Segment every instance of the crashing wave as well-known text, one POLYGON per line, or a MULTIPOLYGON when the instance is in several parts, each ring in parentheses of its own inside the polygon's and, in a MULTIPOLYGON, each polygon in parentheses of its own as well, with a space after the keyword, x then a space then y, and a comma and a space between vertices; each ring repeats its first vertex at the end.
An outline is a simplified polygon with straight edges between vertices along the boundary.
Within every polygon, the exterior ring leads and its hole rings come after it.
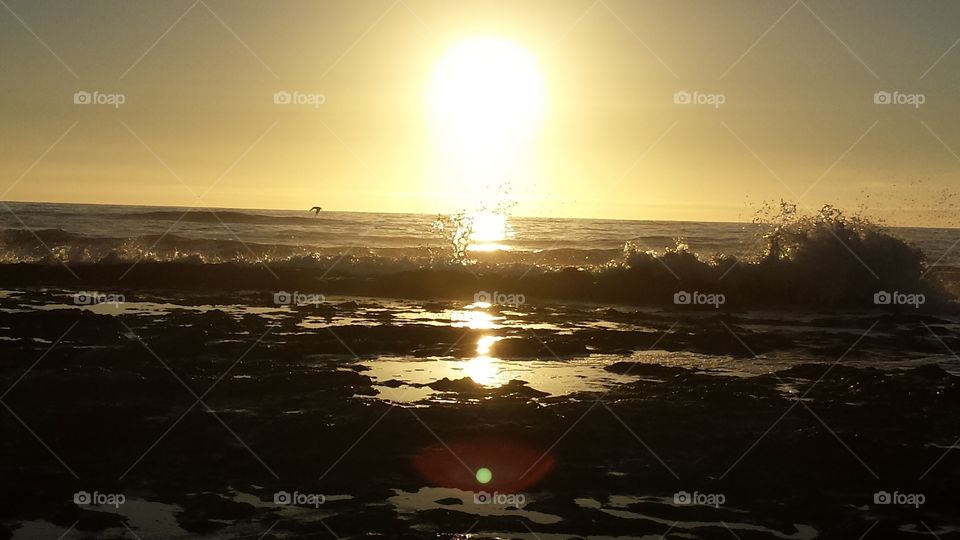
POLYGON ((284 288, 329 293, 427 298, 436 297, 471 299, 477 291, 510 291, 529 298, 643 305, 685 305, 674 296, 680 294, 722 295, 724 308, 771 306, 876 307, 875 295, 882 293, 923 296, 926 309, 948 305, 954 299, 940 279, 951 274, 932 268, 921 251, 861 216, 848 217, 829 205, 814 214, 803 214, 784 202, 755 218, 759 232, 754 249, 744 257, 721 253, 707 258, 692 252, 682 241, 658 253, 628 242, 622 251, 600 249, 592 250, 559 249, 521 252, 473 253, 466 259, 469 222, 455 217, 438 223, 454 250, 429 245, 412 248, 316 248, 308 246, 251 244, 232 239, 220 240, 154 235, 132 238, 91 238, 56 229, 30 231, 13 229, 0 232, 0 275, 7 284, 72 284, 77 280, 58 263, 64 262, 85 281, 116 286, 123 275, 123 286, 276 290, 284 288))

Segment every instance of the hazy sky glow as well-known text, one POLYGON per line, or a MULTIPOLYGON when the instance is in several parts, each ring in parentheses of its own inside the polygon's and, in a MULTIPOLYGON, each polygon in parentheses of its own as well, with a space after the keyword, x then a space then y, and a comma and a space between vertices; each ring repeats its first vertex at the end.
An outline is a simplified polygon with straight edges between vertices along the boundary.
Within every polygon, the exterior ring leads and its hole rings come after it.
POLYGON ((6 200, 265 208, 306 208, 318 203, 328 209, 437 213, 490 205, 503 196, 517 203, 513 211, 523 215, 729 221, 750 218, 750 205, 766 199, 801 199, 802 205, 867 206, 869 212, 896 224, 957 225, 953 212, 941 208, 944 191, 956 188, 960 169, 960 45, 960 3, 952 1, 593 1, 303 1, 189 0, 164 2, 7 0, 0 8, 0 139, 0 192, 6 200), (470 94, 482 116, 535 117, 527 124, 506 124, 504 140, 522 153, 522 164, 493 174, 489 183, 455 171, 436 129, 437 99, 430 97, 443 55, 472 38, 511 43, 518 62, 502 62, 518 91, 470 94), (122 106, 74 104, 76 91, 123 94, 122 106), (288 91, 303 104, 275 104, 277 91, 288 91), (539 98, 521 89, 542 82, 539 98), (880 90, 905 103, 886 104, 880 90))

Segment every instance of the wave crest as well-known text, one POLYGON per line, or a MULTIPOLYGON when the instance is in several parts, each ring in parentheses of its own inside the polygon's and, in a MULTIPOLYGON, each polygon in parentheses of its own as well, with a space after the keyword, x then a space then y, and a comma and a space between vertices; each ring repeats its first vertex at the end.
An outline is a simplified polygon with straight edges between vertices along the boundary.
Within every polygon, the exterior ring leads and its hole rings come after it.
MULTIPOLYGON (((754 220, 760 231, 747 255, 718 254, 708 258, 695 253, 680 239, 660 253, 630 241, 621 250, 556 248, 547 250, 471 253, 468 261, 464 250, 439 247, 343 248, 245 243, 234 239, 198 239, 172 235, 149 235, 127 238, 94 238, 56 229, 0 231, 0 278, 10 285, 76 284, 76 279, 58 263, 64 262, 85 281, 115 287, 123 275, 123 286, 314 291, 330 294, 460 298, 467 302, 479 291, 500 291, 524 294, 525 298, 587 301, 600 303, 675 306, 674 294, 685 291, 724 295, 724 309, 765 306, 874 307, 874 295, 884 291, 924 296, 927 308, 951 304, 952 281, 945 288, 940 279, 960 278, 956 271, 931 267, 923 252, 862 216, 848 217, 830 205, 811 215, 798 212, 795 205, 782 203, 764 208, 754 220)), ((444 224, 443 235, 455 240, 463 225, 454 220, 444 224)))
POLYGON ((860 216, 846 217, 840 210, 828 205, 815 214, 807 215, 798 212, 795 206, 781 201, 778 212, 758 216, 754 221, 767 228, 758 238, 756 255, 747 259, 721 254, 706 262, 680 245, 661 254, 626 246, 622 263, 604 270, 600 282, 626 283, 639 287, 627 293, 637 302, 656 302, 658 290, 674 287, 686 291, 705 291, 724 294, 728 302, 745 305, 775 305, 862 306, 872 304, 873 295, 881 291, 921 294, 933 302, 941 304, 951 299, 945 288, 932 274, 923 252, 886 232, 883 228, 860 216))

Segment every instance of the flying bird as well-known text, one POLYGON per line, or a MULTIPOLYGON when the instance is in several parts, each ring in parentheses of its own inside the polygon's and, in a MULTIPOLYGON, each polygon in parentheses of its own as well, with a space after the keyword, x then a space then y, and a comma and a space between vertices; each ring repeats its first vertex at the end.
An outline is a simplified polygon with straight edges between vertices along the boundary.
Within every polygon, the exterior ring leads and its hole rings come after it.
POLYGON ((313 211, 315 214, 315 216, 318 215, 322 208, 318 206, 314 206, 308 211, 313 211))

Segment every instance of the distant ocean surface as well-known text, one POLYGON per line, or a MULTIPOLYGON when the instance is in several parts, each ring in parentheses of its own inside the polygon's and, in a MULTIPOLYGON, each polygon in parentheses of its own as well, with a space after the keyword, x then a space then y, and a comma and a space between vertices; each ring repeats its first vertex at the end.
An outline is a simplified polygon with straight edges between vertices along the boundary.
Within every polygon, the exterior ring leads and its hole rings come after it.
MULTIPOLYGON (((232 254, 246 261, 251 255, 240 242, 273 259, 313 253, 328 253, 351 249, 357 253, 409 256, 422 255, 425 248, 443 248, 443 241, 430 230, 436 216, 420 214, 370 213, 325 211, 316 216, 306 211, 280 210, 214 209, 214 215, 206 209, 167 207, 30 203, 7 203, 16 216, 7 211, 1 214, 3 262, 21 262, 42 259, 49 254, 33 235, 24 232, 28 227, 63 260, 95 261, 110 254, 166 260, 195 256, 206 262, 224 262, 232 254)), ((528 253, 563 255, 570 264, 594 259, 598 252, 608 252, 612 258, 619 255, 627 242, 635 242, 642 248, 658 251, 674 247, 680 239, 693 252, 706 258, 718 253, 749 257, 762 248, 757 239, 758 226, 747 223, 732 223, 512 217, 507 218, 506 238, 497 243, 518 255, 528 253)), ((949 249, 960 240, 960 229, 890 228, 892 234, 921 249, 931 263, 939 260, 938 266, 960 267, 960 249, 949 249)))
MULTIPOLYGON (((438 215, 322 211, 316 217, 310 211, 188 208, 10 202, 8 212, 0 213, 0 267, 20 263, 64 263, 71 267, 77 265, 165 263, 200 265, 234 263, 265 267, 273 274, 290 265, 325 273, 337 267, 331 275, 382 274, 416 270, 450 263, 450 235, 438 234, 433 227, 438 215)), ((471 243, 468 259, 487 272, 527 273, 570 268, 592 271, 625 261, 625 247, 659 257, 679 246, 707 264, 721 257, 735 257, 743 262, 761 260, 768 247, 762 237, 763 226, 747 223, 727 223, 506 217, 506 224, 473 232, 480 239, 471 243)), ((883 228, 884 233, 922 251, 925 266, 951 287, 960 271, 960 230, 928 228, 883 228)), ((865 242, 850 259, 850 268, 864 270, 883 283, 884 276, 912 262, 898 260, 905 256, 885 244, 865 242)), ((813 266, 824 267, 824 276, 806 276, 807 281, 830 278, 830 253, 820 248, 813 266)), ((660 258, 663 268, 683 282, 683 267, 660 258)), ((389 287, 375 291, 390 296, 389 287)), ((848 257, 840 249, 835 257, 848 257)), ((551 283, 550 287, 574 287, 551 283)))
MULTIPOLYGON (((178 257, 197 256, 208 262, 221 261, 230 253, 236 252, 241 240, 257 252, 268 251, 271 260, 299 254, 326 253, 352 248, 360 254, 369 253, 414 256, 423 254, 423 248, 442 247, 443 241, 430 230, 436 216, 416 214, 371 213, 325 211, 316 216, 309 211, 214 209, 215 216, 205 209, 164 207, 56 204, 8 203, 17 217, 5 212, 1 217, 6 262, 30 260, 45 256, 43 248, 32 235, 19 234, 25 226, 31 229, 60 256, 72 260, 96 260, 112 252, 129 257, 145 256, 165 260, 178 257)), ((506 236, 500 243, 508 250, 518 252, 564 252, 571 263, 577 261, 577 255, 605 250, 618 255, 627 241, 635 241, 655 250, 673 247, 680 237, 695 251, 701 253, 744 253, 750 250, 755 227, 749 224, 508 217, 506 236)), ((913 237, 928 243, 931 249, 947 249, 947 235, 928 230, 911 230, 913 237)), ((237 255, 244 258, 250 254, 240 250, 237 255)))

